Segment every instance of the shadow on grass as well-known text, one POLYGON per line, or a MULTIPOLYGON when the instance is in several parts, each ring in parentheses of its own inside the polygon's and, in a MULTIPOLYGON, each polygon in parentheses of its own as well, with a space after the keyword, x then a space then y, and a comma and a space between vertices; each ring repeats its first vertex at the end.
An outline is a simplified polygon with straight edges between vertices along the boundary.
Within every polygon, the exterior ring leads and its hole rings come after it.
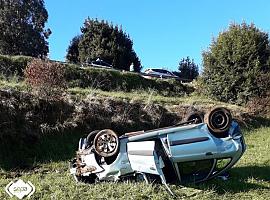
POLYGON ((49 135, 44 136, 40 138, 37 142, 31 144, 23 143, 13 143, 10 141, 6 143, 0 142, 0 168, 1 168, 7 171, 20 170, 31 170, 38 163, 44 163, 52 161, 56 162, 59 161, 66 161, 70 159, 75 156, 75 151, 77 150, 79 138, 86 134, 76 133, 72 133, 60 133, 49 135))
POLYGON ((247 122, 243 128, 249 130, 255 129, 263 127, 270 127, 270 118, 268 118, 257 116, 253 116, 253 117, 251 116, 249 120, 251 122, 247 122))
POLYGON ((244 166, 242 167, 232 168, 229 172, 230 176, 229 180, 226 181, 216 178, 207 182, 192 187, 194 187, 198 189, 206 189, 213 188, 215 192, 219 194, 223 194, 228 192, 231 193, 247 192, 251 190, 263 189, 267 189, 270 190, 270 187, 264 182, 270 182, 270 166, 244 166))

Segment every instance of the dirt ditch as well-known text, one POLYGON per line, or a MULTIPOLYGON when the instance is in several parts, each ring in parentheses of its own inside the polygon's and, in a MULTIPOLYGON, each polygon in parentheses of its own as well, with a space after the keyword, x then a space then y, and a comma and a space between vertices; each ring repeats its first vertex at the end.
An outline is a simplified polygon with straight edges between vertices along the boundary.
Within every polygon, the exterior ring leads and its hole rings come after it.
MULTIPOLYGON (((0 90, 0 167, 8 169, 19 167, 21 168, 33 166, 33 163, 40 161, 63 160, 70 158, 76 149, 78 138, 89 133, 91 130, 110 128, 120 135, 127 132, 150 129, 169 126, 179 123, 192 111, 198 111, 206 112, 215 105, 184 105, 164 106, 156 104, 146 104, 124 100, 115 100, 111 98, 87 98, 79 101, 68 96, 59 101, 49 101, 35 97, 30 94, 11 90, 0 90)), ((243 122, 248 119, 248 115, 240 109, 236 109, 231 111, 238 120, 243 122)))

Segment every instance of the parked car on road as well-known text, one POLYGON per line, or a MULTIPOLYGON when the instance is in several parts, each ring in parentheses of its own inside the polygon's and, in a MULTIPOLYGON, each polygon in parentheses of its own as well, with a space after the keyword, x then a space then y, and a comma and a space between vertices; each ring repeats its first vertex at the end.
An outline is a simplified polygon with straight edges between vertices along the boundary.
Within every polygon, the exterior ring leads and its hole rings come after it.
POLYGON ((164 184, 171 193, 167 183, 192 183, 205 181, 222 174, 232 167, 242 156, 246 148, 243 136, 237 122, 232 120, 232 116, 228 110, 224 108, 215 108, 206 114, 203 119, 198 113, 188 116, 188 121, 169 127, 146 131, 140 131, 127 133, 119 137, 114 131, 108 129, 93 131, 87 137, 79 139, 79 147, 76 156, 70 163, 70 171, 77 181, 85 181, 93 183, 101 181, 142 180, 148 182, 157 181, 164 184))
POLYGON ((96 61, 92 61, 91 64, 92 66, 96 67, 111 68, 112 68, 112 65, 106 62, 101 59, 97 58, 99 59, 96 59, 96 61))
POLYGON ((175 75, 171 72, 167 70, 163 69, 147 69, 143 74, 142 72, 142 76, 145 78, 153 78, 170 79, 168 78, 178 79, 179 77, 175 75))

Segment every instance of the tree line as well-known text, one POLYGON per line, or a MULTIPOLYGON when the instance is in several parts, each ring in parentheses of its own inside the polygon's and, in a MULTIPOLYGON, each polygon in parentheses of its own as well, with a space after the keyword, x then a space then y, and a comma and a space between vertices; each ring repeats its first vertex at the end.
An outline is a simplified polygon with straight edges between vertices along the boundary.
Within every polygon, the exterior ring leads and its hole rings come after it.
MULTIPOLYGON (((202 84, 201 91, 219 100, 232 102, 242 104, 248 102, 251 98, 269 96, 270 81, 270 49, 269 34, 261 30, 254 25, 243 22, 239 24, 234 23, 229 25, 228 29, 219 33, 217 37, 213 39, 207 50, 202 53, 203 63, 202 73, 198 79, 202 84)), ((0 0, 0 54, 11 55, 24 55, 41 58, 46 58, 49 51, 47 40, 51 33, 51 29, 45 29, 45 24, 48 19, 48 13, 45 7, 43 0, 0 0)), ((98 58, 102 59, 110 64, 115 68, 129 71, 131 64, 136 72, 140 72, 142 68, 140 60, 133 48, 133 42, 129 35, 122 30, 121 26, 115 25, 106 21, 87 18, 81 28, 81 34, 72 39, 68 48, 66 58, 68 62, 75 63, 88 63, 98 58)), ((180 60, 176 74, 181 78, 194 79, 198 77, 199 73, 198 65, 191 58, 187 57, 180 60)))
MULTIPOLYGON (((49 52, 49 49, 47 40, 51 33, 51 29, 45 29, 45 24, 48 19, 48 13, 45 7, 43 0, 0 0, 0 54, 7 55, 23 55, 41 58, 46 58, 49 52)), ((90 63, 99 58, 112 65, 113 68, 129 71, 131 64, 134 72, 140 72, 142 68, 141 62, 133 48, 133 42, 129 35, 123 31, 121 26, 115 25, 106 21, 87 18, 81 28, 81 34, 73 37, 67 50, 66 60, 71 63, 79 64, 80 63, 90 63)), ((185 63, 181 60, 181 67, 182 71, 176 72, 176 74, 189 79, 195 78, 187 72, 188 68, 192 63, 189 63, 189 58, 187 58, 185 63)), ((191 72, 194 68, 190 68, 191 72)))

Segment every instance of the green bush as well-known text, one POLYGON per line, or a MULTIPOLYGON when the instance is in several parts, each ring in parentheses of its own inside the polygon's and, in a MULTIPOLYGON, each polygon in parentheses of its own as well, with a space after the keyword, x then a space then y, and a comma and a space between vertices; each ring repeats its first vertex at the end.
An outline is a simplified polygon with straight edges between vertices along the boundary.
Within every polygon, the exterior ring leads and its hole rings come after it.
POLYGON ((139 74, 130 72, 105 69, 91 68, 83 69, 75 65, 66 65, 66 79, 69 84, 69 87, 78 87, 85 88, 89 87, 106 91, 113 91, 117 90, 122 91, 129 92, 133 90, 146 90, 150 88, 157 91, 163 95, 178 96, 188 94, 193 92, 193 88, 184 85, 179 82, 180 81, 174 80, 146 79, 140 76, 139 74))
POLYGON ((0 55, 0 74, 2 74, 7 77, 15 75, 17 75, 21 77, 23 76, 23 72, 27 65, 27 63, 33 59, 32 57, 22 56, 10 56, 0 55))
POLYGON ((254 97, 258 97, 259 98, 265 95, 269 90, 269 80, 267 84, 266 81, 270 79, 270 67, 269 63, 270 59, 270 46, 268 34, 255 27, 254 24, 248 25, 245 22, 240 25, 236 24, 231 24, 228 30, 222 32, 218 35, 217 39, 213 40, 208 50, 203 53, 203 59, 204 71, 202 75, 202 79, 204 83, 204 87, 209 95, 222 101, 235 103, 244 104, 254 97))

